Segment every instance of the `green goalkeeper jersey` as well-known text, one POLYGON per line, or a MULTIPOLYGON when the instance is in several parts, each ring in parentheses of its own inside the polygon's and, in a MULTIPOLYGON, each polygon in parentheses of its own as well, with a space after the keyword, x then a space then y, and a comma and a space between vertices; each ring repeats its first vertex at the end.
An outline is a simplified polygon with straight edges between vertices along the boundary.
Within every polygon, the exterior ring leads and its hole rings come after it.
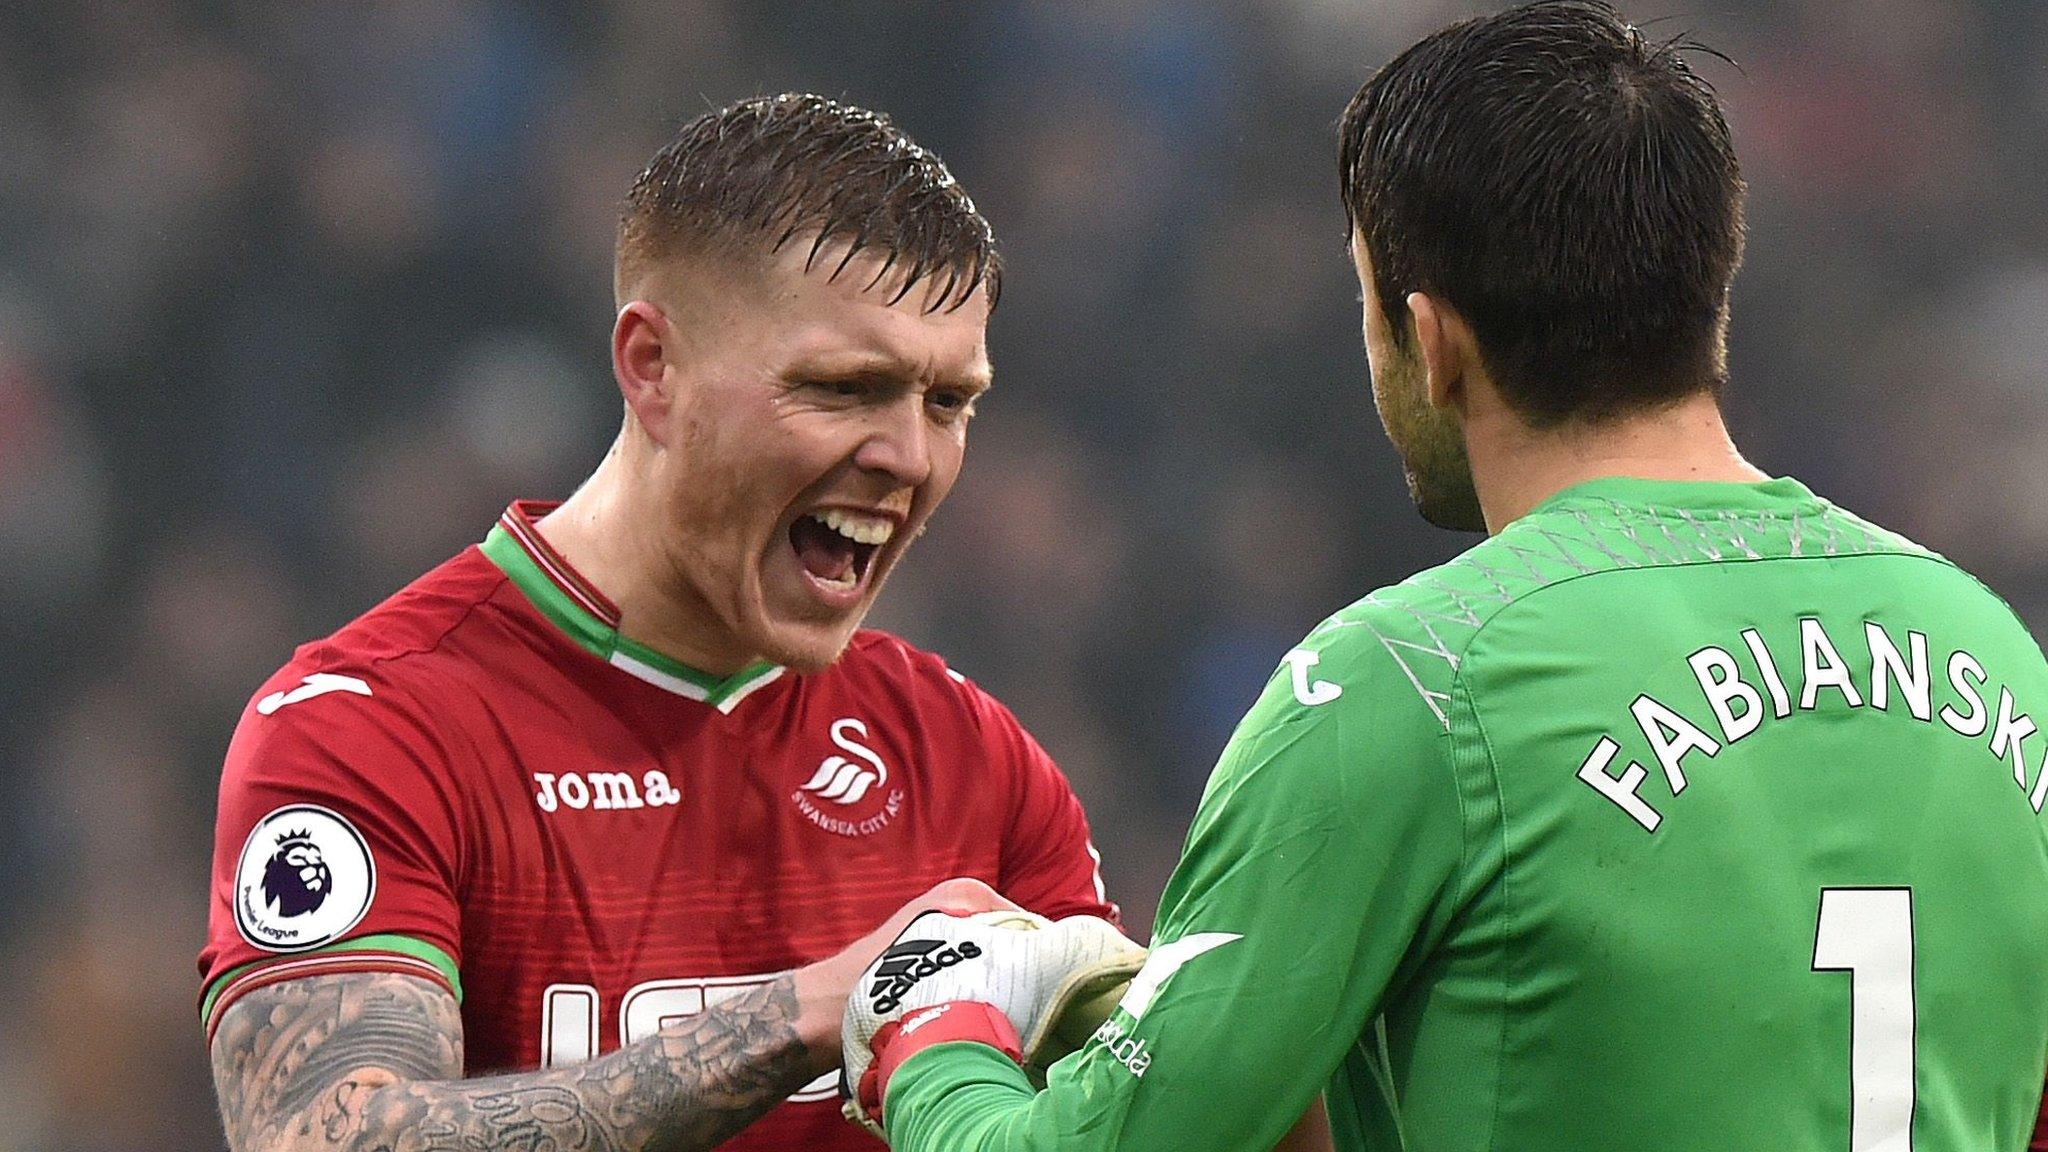
POLYGON ((1272 1146, 1322 1091, 1340 1148, 1413 1151, 2020 1152, 2033 1129, 2048 1061, 2048 840, 2042 824, 2048 741, 2031 716, 2048 705, 2048 665, 2002 601, 1948 561, 1831 505, 1792 480, 1730 485, 1606 479, 1570 488, 1452 562, 1365 597, 1315 628, 1281 665, 1216 767, 1163 902, 1150 961, 1110 1020, 1035 1093, 1019 1068, 980 1044, 942 1044, 910 1059, 891 1082, 885 1117, 898 1152, 1120 1149, 1243 1152, 1272 1146))

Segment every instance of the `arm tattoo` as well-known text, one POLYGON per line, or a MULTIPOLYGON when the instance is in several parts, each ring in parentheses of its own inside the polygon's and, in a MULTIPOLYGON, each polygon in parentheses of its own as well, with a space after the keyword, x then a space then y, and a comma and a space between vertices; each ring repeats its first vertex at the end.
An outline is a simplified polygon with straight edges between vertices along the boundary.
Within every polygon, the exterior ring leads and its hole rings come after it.
POLYGON ((715 1147, 801 1088, 814 1073, 796 1030, 798 1004, 792 981, 786 976, 665 1028, 660 1033, 595 1060, 565 1068, 462 1081, 461 1019, 453 997, 429 981, 397 974, 350 974, 303 978, 251 991, 227 1010, 212 1045, 213 1072, 230 1147, 237 1152, 679 1152, 715 1147))

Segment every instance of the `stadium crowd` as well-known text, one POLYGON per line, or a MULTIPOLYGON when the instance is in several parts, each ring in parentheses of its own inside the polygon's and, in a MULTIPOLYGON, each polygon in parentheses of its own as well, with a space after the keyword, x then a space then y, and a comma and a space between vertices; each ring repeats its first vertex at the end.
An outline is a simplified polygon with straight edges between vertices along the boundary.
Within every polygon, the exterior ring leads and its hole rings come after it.
MULTIPOLYGON (((635 168, 683 118, 747 93, 808 88, 883 110, 945 158, 994 222, 1009 266, 991 340, 999 385, 977 420, 963 481, 871 620, 943 654, 1010 704, 1063 764, 1090 809, 1114 894, 1141 937, 1215 752, 1282 652, 1328 611, 1468 544, 1417 520, 1371 414, 1334 173, 1334 118, 1367 70, 1471 0, 999 0, 834 6, 711 0, 538 3, 45 0, 0 8, 0 789, 0 958, 16 992, 0 1000, 0 1152, 217 1147, 195 1000, 215 781, 225 743, 249 691, 302 641, 327 632, 485 531, 510 498, 563 496, 610 442, 619 406, 606 361, 612 218, 635 168)), ((1751 457, 1963 561, 2039 627, 2048 626, 2048 91, 2048 8, 2021 0, 1743 0, 1706 6, 1645 0, 1630 15, 1674 35, 1690 30, 1741 64, 1703 64, 1729 108, 1751 187, 1750 249, 1734 307, 1732 414, 1751 457)))

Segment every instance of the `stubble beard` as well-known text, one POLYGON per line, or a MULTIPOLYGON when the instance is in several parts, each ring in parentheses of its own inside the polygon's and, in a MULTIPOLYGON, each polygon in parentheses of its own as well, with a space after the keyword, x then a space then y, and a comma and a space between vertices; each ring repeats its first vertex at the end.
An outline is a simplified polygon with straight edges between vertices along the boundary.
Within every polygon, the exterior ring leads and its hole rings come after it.
POLYGON ((1432 431, 1433 442, 1405 458, 1405 471, 1412 498, 1419 513, 1430 524, 1447 530, 1484 532, 1487 528, 1461 430, 1448 423, 1432 431))
POLYGON ((1388 435, 1400 456, 1411 498, 1420 515, 1433 526, 1456 531, 1485 531, 1487 526, 1479 500, 1462 427, 1453 415, 1434 409, 1420 396, 1420 384, 1403 377, 1375 395, 1388 435))
POLYGON ((835 622, 831 625, 835 630, 844 629, 828 642, 816 644, 800 643, 779 644, 771 637, 766 639, 763 645, 765 658, 772 663, 783 665, 803 674, 813 674, 825 671, 840 659, 864 621, 869 605, 857 610, 854 619, 848 624, 835 622))
POLYGON ((841 658, 879 600, 889 569, 873 573, 867 599, 853 610, 851 619, 805 624, 803 629, 831 627, 839 632, 830 643, 811 644, 798 640, 785 641, 777 638, 772 622, 759 645, 764 659, 803 674, 813 674, 825 671, 841 658))

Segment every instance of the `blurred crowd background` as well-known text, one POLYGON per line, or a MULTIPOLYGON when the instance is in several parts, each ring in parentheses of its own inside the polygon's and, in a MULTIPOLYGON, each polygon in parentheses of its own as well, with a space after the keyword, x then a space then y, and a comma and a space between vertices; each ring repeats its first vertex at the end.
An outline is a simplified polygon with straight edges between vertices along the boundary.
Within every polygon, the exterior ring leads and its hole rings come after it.
MULTIPOLYGON (((0 972, 0 1151, 218 1148, 194 1003, 217 765, 246 696, 301 641, 326 633, 483 533, 512 497, 560 497, 600 458, 619 417, 606 355, 613 210, 640 163, 687 117, 742 95, 806 88, 882 109, 944 156, 994 222, 1010 267, 991 339, 1000 384, 977 420, 964 481, 886 595, 875 621, 943 654, 1009 702, 1064 764, 1092 812, 1113 891, 1142 936, 1213 756, 1279 655, 1326 612, 1469 544, 1414 517, 1370 407, 1333 165, 1335 116, 1369 70, 1471 0, 873 0, 867 3, 138 0, 0 5, 0 972)), ((1732 413, 1752 458, 1962 560, 2041 627, 2048 615, 2048 4, 1949 0, 1644 0, 1629 12, 1658 35, 1692 31, 1741 63, 1699 62, 1727 102, 1751 187, 1749 256, 1734 305, 1732 413)))

